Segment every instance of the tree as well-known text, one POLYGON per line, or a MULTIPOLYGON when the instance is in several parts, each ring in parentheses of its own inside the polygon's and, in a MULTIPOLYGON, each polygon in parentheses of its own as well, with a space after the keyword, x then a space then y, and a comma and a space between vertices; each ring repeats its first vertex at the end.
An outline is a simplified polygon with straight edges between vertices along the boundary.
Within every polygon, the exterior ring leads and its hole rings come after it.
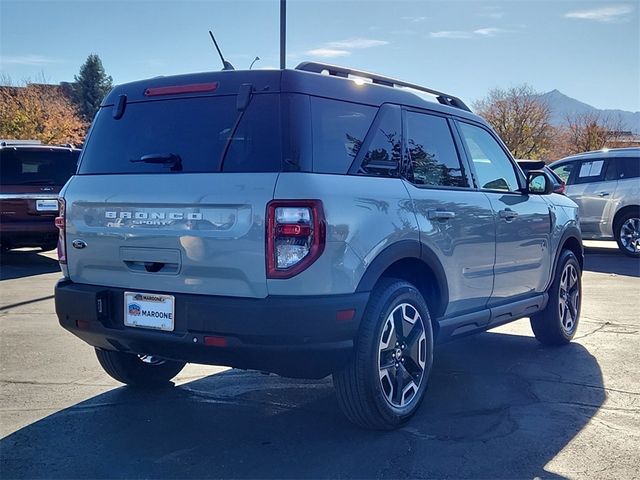
MULTIPOLYGON (((66 95, 61 87, 57 85, 27 83, 21 86, 0 86, 0 138, 17 139, 36 139, 48 144, 72 143, 77 144, 82 143, 86 132, 87 125, 80 117, 74 105, 66 95)), ((2 83, 9 83, 5 77, 2 83)))
POLYGON ((91 122, 96 114, 103 99, 112 88, 112 77, 107 75, 98 54, 91 54, 80 68, 79 75, 74 76, 75 83, 73 87, 74 99, 80 113, 86 121, 91 122))
POLYGON ((620 121, 599 112, 592 112, 572 115, 566 117, 566 134, 565 132, 567 154, 572 154, 601 149, 605 147, 614 147, 622 134, 622 126, 620 121))
POLYGON ((491 124, 511 151, 515 158, 530 159, 545 158, 551 146, 554 130, 550 123, 550 110, 548 105, 540 99, 537 93, 529 85, 520 85, 506 90, 498 88, 492 89, 486 97, 473 105, 476 112, 491 124))

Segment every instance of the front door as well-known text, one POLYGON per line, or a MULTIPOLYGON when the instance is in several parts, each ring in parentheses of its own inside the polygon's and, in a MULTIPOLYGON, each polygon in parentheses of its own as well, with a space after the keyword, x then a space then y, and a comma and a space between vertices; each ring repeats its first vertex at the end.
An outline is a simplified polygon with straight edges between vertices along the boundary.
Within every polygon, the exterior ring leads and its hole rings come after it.
POLYGON ((490 305, 496 305, 514 297, 531 295, 544 291, 550 276, 552 260, 549 244, 552 222, 552 216, 548 205, 543 198, 537 195, 525 194, 521 191, 524 179, 515 167, 515 163, 488 129, 480 126, 458 121, 459 130, 468 156, 475 172, 475 179, 479 188, 489 200, 495 217, 496 233, 496 251, 494 269, 494 285, 490 305))

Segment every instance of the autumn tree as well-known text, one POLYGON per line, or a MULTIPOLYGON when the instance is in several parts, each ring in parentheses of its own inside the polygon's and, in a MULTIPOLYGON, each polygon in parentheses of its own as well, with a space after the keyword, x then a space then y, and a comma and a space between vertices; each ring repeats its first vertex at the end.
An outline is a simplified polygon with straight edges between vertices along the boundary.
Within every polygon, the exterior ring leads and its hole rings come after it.
POLYGON ((540 159, 546 156, 551 146, 554 130, 550 122, 550 108, 529 85, 521 85, 507 89, 496 88, 491 90, 486 97, 473 105, 477 113, 490 123, 510 150, 515 158, 530 159, 540 159))
POLYGON ((579 153, 594 150, 598 150, 607 147, 614 147, 622 134, 622 126, 621 121, 607 115, 604 115, 599 112, 589 112, 580 114, 568 115, 565 120, 565 137, 567 154, 579 153))
POLYGON ((74 76, 73 97, 81 115, 87 122, 91 122, 96 114, 103 99, 113 86, 112 81, 112 77, 107 75, 104 68, 101 60, 97 54, 91 54, 81 67, 78 75, 74 76))
MULTIPOLYGON (((72 143, 77 144, 83 142, 87 126, 85 122, 81 119, 72 102, 64 93, 60 86, 43 84, 27 83, 19 86, 6 85, 0 87, 0 138, 17 139, 36 139, 48 144, 72 143)), ((11 83, 4 78, 2 83, 11 83)))

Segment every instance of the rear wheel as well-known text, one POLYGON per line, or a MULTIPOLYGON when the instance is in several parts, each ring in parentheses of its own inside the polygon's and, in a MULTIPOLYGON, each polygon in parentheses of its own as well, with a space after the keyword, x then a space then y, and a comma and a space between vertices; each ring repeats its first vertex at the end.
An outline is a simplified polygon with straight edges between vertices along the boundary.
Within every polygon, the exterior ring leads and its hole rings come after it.
POLYGON ((640 257, 640 210, 631 211, 623 215, 616 223, 614 227, 614 232, 616 241, 620 250, 625 254, 632 257, 640 257))
POLYGON ((573 338, 577 329, 580 314, 581 300, 581 271, 579 263, 574 253, 569 250, 564 250, 560 255, 554 279, 548 292, 549 296, 547 305, 543 311, 531 316, 530 321, 535 337, 542 343, 548 345, 561 345, 569 343, 573 338))
POLYGON ((433 360, 433 336, 430 318, 426 303, 418 290, 411 284, 403 280, 384 279, 374 289, 364 315, 352 358, 345 369, 333 375, 339 405, 349 420, 362 427, 385 430, 397 428, 407 421, 417 410, 423 398, 433 360))
POLYGON ((170 380, 178 374, 185 367, 185 362, 180 362, 161 358, 149 355, 138 355, 114 351, 96 349, 96 354, 99 362, 103 369, 113 378, 118 381, 132 386, 143 387, 158 387, 170 385, 170 380))

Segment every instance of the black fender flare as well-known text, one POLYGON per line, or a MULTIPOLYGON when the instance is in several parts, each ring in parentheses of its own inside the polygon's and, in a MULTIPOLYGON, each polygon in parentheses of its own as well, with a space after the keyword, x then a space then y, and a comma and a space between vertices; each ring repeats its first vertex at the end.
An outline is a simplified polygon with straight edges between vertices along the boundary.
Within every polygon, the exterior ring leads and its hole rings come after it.
POLYGON ((400 260, 407 259, 412 259, 421 260, 433 273, 436 279, 438 291, 440 295, 440 301, 445 311, 449 301, 449 294, 447 278, 443 266, 435 253, 425 244, 417 240, 403 240, 395 243, 382 250, 366 269, 357 286, 356 292, 370 292, 384 272, 392 265, 400 260))
POLYGON ((548 290, 555 277, 560 256, 562 252, 562 247, 570 238, 574 238, 578 243, 580 247, 580 254, 577 258, 582 270, 584 265, 584 250, 580 228, 574 225, 570 225, 564 232, 559 242, 554 256, 553 265, 550 278, 544 291, 548 290))

